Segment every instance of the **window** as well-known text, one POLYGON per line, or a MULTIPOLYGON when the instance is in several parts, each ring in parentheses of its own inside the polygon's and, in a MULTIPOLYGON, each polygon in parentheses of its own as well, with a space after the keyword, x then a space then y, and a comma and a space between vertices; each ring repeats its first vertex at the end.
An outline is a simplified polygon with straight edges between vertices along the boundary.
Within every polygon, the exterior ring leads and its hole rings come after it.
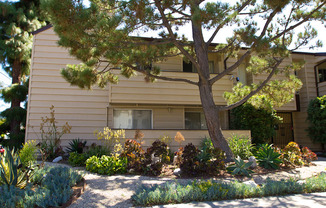
POLYGON ((188 129, 207 129, 206 121, 205 118, 204 114, 201 112, 185 112, 185 128, 188 129))
POLYGON ((326 69, 318 69, 318 76, 319 82, 323 82, 326 81, 326 69))
MULTIPOLYGON (((183 61, 183 72, 197 72, 197 70, 192 64, 192 62, 189 62, 183 61)), ((214 61, 209 61, 209 71, 210 73, 214 73, 214 61)))
POLYGON ((150 110, 114 110, 113 115, 114 113, 114 123, 113 127, 119 129, 152 129, 152 111, 150 110))

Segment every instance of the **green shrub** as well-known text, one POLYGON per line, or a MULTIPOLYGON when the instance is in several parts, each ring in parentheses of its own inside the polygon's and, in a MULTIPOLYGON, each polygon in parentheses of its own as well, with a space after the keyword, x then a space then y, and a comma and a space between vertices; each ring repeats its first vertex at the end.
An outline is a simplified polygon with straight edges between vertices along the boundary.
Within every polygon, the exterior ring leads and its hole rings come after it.
POLYGON ((91 172, 97 173, 105 175, 112 175, 122 173, 126 173, 127 169, 127 158, 125 157, 118 158, 120 157, 108 156, 104 155, 99 158, 95 156, 89 157, 86 161, 86 170, 90 171, 91 172))
POLYGON ((305 164, 301 155, 301 151, 298 144, 294 142, 289 142, 285 147, 285 148, 280 151, 281 155, 282 162, 283 162, 285 166, 290 167, 301 166, 305 164))
POLYGON ((259 147, 255 156, 259 165, 260 166, 266 169, 278 169, 280 164, 282 163, 282 160, 280 158, 281 154, 276 151, 275 150, 272 146, 273 145, 264 144, 259 147))
POLYGON ((323 150, 325 150, 326 138, 326 127, 325 129, 326 123, 326 95, 325 95, 321 97, 318 97, 310 101, 307 111, 308 115, 307 119, 309 123, 308 129, 307 129, 309 137, 313 142, 320 143, 323 150))
POLYGON ((320 191, 326 191, 326 174, 320 174, 320 175, 307 179, 305 183, 302 184, 293 179, 277 181, 267 180, 266 183, 261 186, 253 187, 237 181, 228 183, 215 181, 202 181, 198 182, 196 181, 186 184, 182 184, 174 182, 170 182, 162 185, 155 185, 150 187, 142 185, 136 191, 132 198, 134 206, 149 206, 161 204, 182 203, 197 201, 212 201, 223 200, 240 199, 254 197, 261 197, 281 195, 292 194, 317 192, 320 191))
POLYGON ((132 170, 131 169, 136 173, 140 173, 140 175, 143 171, 145 156, 145 152, 142 148, 140 143, 135 140, 127 139, 124 145, 124 148, 120 156, 122 157, 126 157, 128 162, 127 167, 128 170, 132 170))
POLYGON ((85 163, 88 158, 86 158, 86 154, 82 154, 75 152, 71 152, 69 155, 68 161, 70 165, 75 166, 85 166, 85 163))
POLYGON ((73 140, 69 142, 69 146, 67 147, 66 152, 70 153, 72 152, 83 153, 83 150, 86 145, 87 141, 82 141, 81 139, 77 138, 78 139, 73 139, 73 140))
POLYGON ((35 185, 32 190, 32 185, 28 185, 25 189, 20 189, 16 187, 12 186, 1 186, 0 191, 0 207, 12 208, 33 207, 56 207, 60 206, 68 201, 71 195, 72 191, 71 187, 77 183, 84 177, 77 172, 65 167, 52 167, 50 168, 40 169, 36 170, 34 176, 32 177, 35 185))
POLYGON ((245 163, 241 158, 235 158, 234 160, 235 164, 231 165, 226 168, 228 172, 229 172, 233 175, 240 175, 250 177, 253 172, 253 171, 249 169, 253 162, 249 162, 245 163))
POLYGON ((14 149, 10 152, 8 148, 5 148, 5 150, 3 154, 4 155, 0 157, 0 185, 7 185, 8 187, 13 186, 19 187, 20 188, 24 188, 27 184, 27 179, 29 171, 22 168, 22 166, 18 153, 15 152, 14 149))
POLYGON ((93 156, 101 157, 103 155, 109 155, 111 154, 110 150, 106 147, 102 146, 91 146, 89 150, 84 153, 82 154, 84 154, 86 159, 87 159, 93 156))
POLYGON ((257 108, 248 103, 244 104, 231 110, 230 119, 230 129, 237 129, 250 130, 252 138, 252 143, 257 144, 262 144, 267 142, 275 135, 275 131, 274 126, 280 122, 280 118, 277 116, 275 111, 269 111, 265 109, 261 108, 257 108))
POLYGON ((228 140, 229 146, 231 150, 235 157, 239 157, 244 160, 248 159, 249 157, 253 155, 252 152, 253 148, 254 148, 252 144, 251 145, 251 140, 249 137, 245 136, 232 135, 232 136, 228 138, 228 140))
POLYGON ((30 140, 32 141, 29 141, 24 144, 23 143, 23 147, 19 152, 19 154, 21 162, 24 167, 29 167, 33 165, 36 162, 37 158, 37 153, 38 149, 34 140, 30 140))

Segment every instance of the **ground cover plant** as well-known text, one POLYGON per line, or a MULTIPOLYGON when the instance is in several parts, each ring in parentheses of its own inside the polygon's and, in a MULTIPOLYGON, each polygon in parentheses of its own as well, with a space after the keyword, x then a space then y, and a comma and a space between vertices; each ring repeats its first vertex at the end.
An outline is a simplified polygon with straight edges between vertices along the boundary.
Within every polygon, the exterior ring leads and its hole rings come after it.
POLYGON ((78 183, 83 177, 81 174, 66 167, 46 167, 33 165, 35 159, 33 154, 34 150, 34 145, 31 149, 30 145, 25 145, 25 150, 21 149, 20 154, 25 157, 25 163, 29 165, 26 167, 21 161, 18 152, 5 148, 1 151, 0 156, 0 207, 12 208, 29 207, 56 207, 65 203, 69 200, 72 193, 73 192, 71 187, 78 183))
POLYGON ((209 181, 194 181, 185 185, 175 182, 171 182, 161 185, 145 186, 141 186, 132 197, 133 203, 136 206, 149 206, 162 204, 185 203, 193 201, 210 201, 238 199, 257 197, 273 196, 293 194, 317 192, 322 192, 326 190, 326 174, 322 173, 317 176, 308 179, 303 183, 297 183, 297 181, 293 179, 277 181, 268 180, 260 186, 254 187, 237 181, 228 183, 224 182, 208 180, 209 181))

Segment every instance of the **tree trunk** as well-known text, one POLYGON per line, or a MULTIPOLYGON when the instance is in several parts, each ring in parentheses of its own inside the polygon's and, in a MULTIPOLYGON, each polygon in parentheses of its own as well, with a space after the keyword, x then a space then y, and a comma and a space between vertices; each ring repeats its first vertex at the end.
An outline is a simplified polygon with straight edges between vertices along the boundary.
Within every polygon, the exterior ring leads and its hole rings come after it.
MULTIPOLYGON (((12 71, 12 84, 20 84, 21 63, 17 60, 15 60, 13 64, 12 71)), ((10 123, 10 133, 12 134, 16 134, 20 133, 20 121, 15 120, 17 119, 12 119, 12 120, 10 123)), ((20 100, 16 98, 13 97, 11 101, 11 105, 10 109, 12 110, 15 108, 20 107, 20 100)))
POLYGON ((228 162, 232 161, 233 157, 233 154, 227 142, 222 133, 219 117, 219 111, 214 102, 211 88, 210 86, 201 84, 199 87, 201 101, 206 120, 208 131, 214 147, 222 149, 226 154, 226 161, 228 162))
POLYGON ((208 53, 206 45, 202 35, 201 25, 202 24, 198 25, 192 20, 193 38, 195 47, 196 57, 198 62, 199 68, 197 68, 199 76, 199 83, 198 83, 200 95, 202 106, 205 116, 209 134, 212 141, 214 147, 222 149, 226 154, 226 162, 232 161, 233 157, 233 154, 227 142, 222 133, 219 118, 219 111, 214 101, 212 91, 212 87, 209 82, 210 76, 209 70, 208 53))

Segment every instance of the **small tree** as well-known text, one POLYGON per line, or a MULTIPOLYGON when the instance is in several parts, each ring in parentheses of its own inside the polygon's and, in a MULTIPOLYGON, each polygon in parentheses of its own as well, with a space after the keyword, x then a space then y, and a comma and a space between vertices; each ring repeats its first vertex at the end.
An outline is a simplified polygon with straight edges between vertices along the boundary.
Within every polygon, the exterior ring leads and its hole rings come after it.
POLYGON ((321 97, 318 97, 310 101, 307 112, 308 114, 307 120, 309 121, 309 126, 307 130, 310 138, 313 142, 320 143, 323 151, 325 151, 326 137, 326 95, 325 95, 321 97))
POLYGON ((231 114, 230 129, 240 129, 251 130, 252 143, 259 144, 265 143, 269 141, 275 134, 275 128, 274 130, 275 125, 279 123, 280 119, 276 114, 275 110, 269 110, 262 108, 258 108, 248 103, 242 105, 231 110, 231 114))
MULTIPOLYGON (((276 99, 283 102, 274 102, 280 105, 292 99, 295 91, 302 85, 293 74, 297 67, 291 64, 284 67, 279 67, 283 60, 288 57, 291 51, 309 43, 311 39, 316 37, 317 31, 307 23, 312 20, 325 20, 325 9, 326 1, 314 0, 266 0, 262 1, 248 0, 241 0, 231 3, 191 0, 162 1, 156 0, 104 0, 100 1, 92 0, 89 8, 85 8, 81 0, 42 0, 43 7, 50 15, 54 29, 60 38, 59 45, 68 48, 71 54, 83 62, 79 65, 68 65, 61 73, 70 84, 89 89, 94 84, 104 87, 108 82, 117 83, 119 78, 112 70, 117 69, 126 77, 130 77, 137 72, 145 75, 145 81, 153 81, 157 79, 185 83, 197 86, 210 137, 215 147, 219 147, 226 152, 229 161, 232 157, 232 153, 222 133, 219 118, 219 112, 232 109, 254 98, 257 94, 267 92, 270 99, 276 99), (254 74, 266 74, 266 79, 261 82, 244 87, 240 85, 236 85, 233 90, 233 96, 229 95, 225 98, 230 98, 227 106, 216 106, 213 95, 212 86, 243 64, 247 65, 246 72, 254 74), (160 69, 155 67, 149 70, 147 66, 153 63, 163 61, 168 57, 177 57, 182 56, 191 63, 198 73, 198 80, 160 76, 160 69), (223 58, 225 64, 223 69, 218 75, 209 73, 208 53, 213 53, 223 58), (235 28, 227 40, 227 44, 212 45, 213 40, 218 41, 223 29, 231 26, 235 28), (147 31, 152 31, 159 35, 159 39, 134 37, 135 34, 141 34, 147 31), (189 25, 191 30, 186 32, 192 34, 192 41, 187 40, 180 28, 185 25, 189 25), (272 76, 278 73, 284 74, 285 79, 281 81, 277 80, 271 81, 272 76), (305 26, 303 31, 294 36, 293 30, 301 26, 305 26), (227 60, 232 57, 238 60, 234 63, 227 65, 227 60), (238 52, 244 47, 248 48, 242 53, 238 52), (209 38, 204 38, 204 33, 210 34, 209 38)), ((317 42, 315 46, 320 46, 321 42, 317 42)))

